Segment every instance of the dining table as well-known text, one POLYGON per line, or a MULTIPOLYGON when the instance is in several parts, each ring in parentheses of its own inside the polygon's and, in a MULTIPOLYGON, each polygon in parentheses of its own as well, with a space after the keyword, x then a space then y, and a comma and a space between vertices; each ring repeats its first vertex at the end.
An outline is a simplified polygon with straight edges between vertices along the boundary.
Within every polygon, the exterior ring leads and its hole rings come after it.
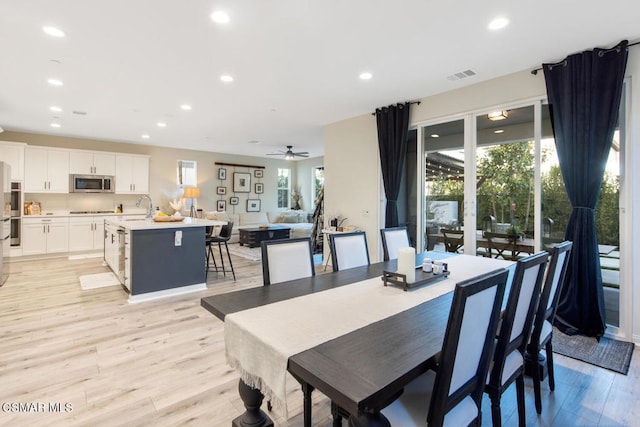
POLYGON ((455 284, 488 272, 513 266, 512 261, 430 251, 416 255, 416 265, 421 265, 424 257, 447 262, 449 275, 409 290, 394 286, 386 286, 382 279, 383 272, 397 270, 397 259, 286 282, 242 290, 203 298, 200 305, 225 323, 225 342, 227 361, 240 374, 239 393, 247 411, 232 422, 234 426, 271 426, 273 422, 260 407, 264 398, 287 419, 288 415, 287 395, 291 387, 299 383, 303 396, 304 426, 311 426, 311 393, 317 389, 331 400, 332 413, 337 424, 343 416, 356 416, 367 421, 368 425, 377 425, 382 416, 380 412, 402 392, 403 387, 433 366, 434 359, 441 350, 447 324, 455 284))

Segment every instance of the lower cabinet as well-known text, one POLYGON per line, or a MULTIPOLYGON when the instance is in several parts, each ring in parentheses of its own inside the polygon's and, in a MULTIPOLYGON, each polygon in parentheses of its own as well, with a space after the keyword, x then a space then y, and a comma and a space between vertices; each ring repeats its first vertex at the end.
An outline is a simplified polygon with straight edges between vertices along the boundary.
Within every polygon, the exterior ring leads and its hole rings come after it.
POLYGON ((95 217, 77 217, 69 218, 69 252, 103 249, 104 245, 104 216, 99 216, 95 217))
POLYGON ((22 255, 34 255, 52 253, 69 252, 69 218, 23 218, 22 255))

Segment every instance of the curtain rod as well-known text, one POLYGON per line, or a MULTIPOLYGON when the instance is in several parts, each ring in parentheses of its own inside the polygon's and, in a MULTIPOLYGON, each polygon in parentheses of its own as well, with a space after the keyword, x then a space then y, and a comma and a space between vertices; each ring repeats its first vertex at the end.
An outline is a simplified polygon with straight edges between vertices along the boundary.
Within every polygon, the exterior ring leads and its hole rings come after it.
MULTIPOLYGON (((540 67, 530 71, 532 75, 537 75, 538 71, 540 71, 544 68, 540 67)), ((640 44, 640 42, 634 42, 636 43, 631 43, 627 45, 627 48, 640 44)), ((613 49, 608 49, 611 50, 615 50, 615 48, 611 48, 613 49)))
MULTIPOLYGON (((410 101, 407 103, 411 104, 415 104, 420 105, 421 103, 421 101, 410 101)), ((375 116, 376 113, 374 112, 370 114, 375 116)))
POLYGON ((253 165, 238 164, 232 163, 219 162, 215 162, 215 165, 230 166, 239 167, 243 167, 261 169, 265 169, 265 166, 253 165))

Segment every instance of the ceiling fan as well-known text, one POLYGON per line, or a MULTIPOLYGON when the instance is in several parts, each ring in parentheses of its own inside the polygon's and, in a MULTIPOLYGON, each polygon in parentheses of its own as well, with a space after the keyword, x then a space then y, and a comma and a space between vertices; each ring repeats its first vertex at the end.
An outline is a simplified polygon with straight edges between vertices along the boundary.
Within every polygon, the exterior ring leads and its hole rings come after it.
POLYGON ((281 150, 280 149, 278 153, 270 153, 266 154, 269 155, 282 156, 283 154, 285 160, 292 160, 296 158, 294 157, 301 157, 305 158, 309 157, 309 153, 305 151, 303 152, 293 152, 292 150, 293 146, 289 145, 287 147, 286 145, 287 151, 283 151, 281 150))

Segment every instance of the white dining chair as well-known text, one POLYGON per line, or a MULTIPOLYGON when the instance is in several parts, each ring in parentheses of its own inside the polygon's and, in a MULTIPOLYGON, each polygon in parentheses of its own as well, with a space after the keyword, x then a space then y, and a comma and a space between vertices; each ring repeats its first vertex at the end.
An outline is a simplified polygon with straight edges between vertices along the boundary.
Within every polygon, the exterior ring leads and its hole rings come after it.
POLYGON ((398 258, 398 248, 407 247, 411 246, 410 242, 410 238, 407 227, 393 227, 391 228, 385 228, 380 230, 382 242, 384 261, 398 258))
POLYGON ((480 425, 481 415, 481 404, 486 376, 493 351, 500 310, 509 271, 502 269, 457 284, 455 289, 441 353, 437 356, 438 362, 433 361, 435 372, 429 371, 407 385, 399 398, 381 411, 392 426, 422 426, 426 425, 443 426, 457 426, 480 425))
POLYGON ((356 232, 333 234, 329 234, 330 243, 330 247, 333 266, 333 271, 338 271, 370 264, 365 232, 356 232))
POLYGON ((546 349, 546 363, 549 388, 552 392, 555 388, 552 341, 553 323, 561 291, 564 283, 564 279, 572 248, 572 242, 565 241, 554 246, 551 250, 550 260, 547 267, 545 281, 542 290, 527 351, 527 362, 533 365, 530 370, 532 375, 534 390, 536 411, 540 415, 542 410, 541 395, 542 368, 539 364, 541 359, 544 364, 544 358, 540 359, 538 356, 542 349, 546 349))
POLYGON ((261 242, 263 277, 263 285, 268 285, 297 279, 301 278, 314 276, 315 272, 310 238, 300 238, 263 241, 261 242))
POLYGON ((501 426, 501 396, 515 381, 519 426, 524 427, 526 423, 524 393, 524 373, 525 361, 524 356, 529 339, 535 310, 538 302, 548 256, 548 252, 544 251, 522 259, 517 262, 515 271, 505 309, 501 319, 494 356, 485 390, 490 398, 493 426, 501 426))

